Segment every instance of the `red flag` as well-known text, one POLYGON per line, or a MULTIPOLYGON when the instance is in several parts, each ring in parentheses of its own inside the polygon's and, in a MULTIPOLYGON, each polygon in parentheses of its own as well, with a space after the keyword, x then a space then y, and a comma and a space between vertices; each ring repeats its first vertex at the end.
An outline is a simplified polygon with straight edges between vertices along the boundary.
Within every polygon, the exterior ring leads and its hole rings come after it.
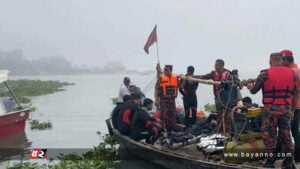
POLYGON ((156 27, 157 27, 156 24, 153 30, 149 36, 147 41, 144 47, 145 52, 148 54, 149 54, 149 48, 153 43, 157 42, 157 34, 156 27))

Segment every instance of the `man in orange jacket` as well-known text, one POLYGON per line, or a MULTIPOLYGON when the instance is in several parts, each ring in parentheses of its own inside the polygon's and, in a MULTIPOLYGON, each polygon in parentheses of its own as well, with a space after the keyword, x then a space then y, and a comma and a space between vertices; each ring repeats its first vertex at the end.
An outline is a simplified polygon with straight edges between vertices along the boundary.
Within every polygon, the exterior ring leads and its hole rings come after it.
POLYGON ((160 119, 162 123, 164 129, 171 130, 173 130, 176 122, 177 117, 176 110, 175 100, 177 96, 179 84, 179 81, 177 75, 173 74, 172 71, 172 65, 165 65, 164 70, 163 72, 158 74, 158 78, 156 83, 155 92, 155 103, 158 108, 159 108, 160 112, 160 119))

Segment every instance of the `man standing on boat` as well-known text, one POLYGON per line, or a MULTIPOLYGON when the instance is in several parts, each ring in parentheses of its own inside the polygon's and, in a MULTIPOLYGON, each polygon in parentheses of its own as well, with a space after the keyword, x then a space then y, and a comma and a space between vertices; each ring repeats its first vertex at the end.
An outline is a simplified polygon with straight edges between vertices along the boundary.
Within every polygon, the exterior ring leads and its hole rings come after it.
POLYGON ((130 78, 128 77, 124 77, 123 81, 123 85, 122 83, 119 91, 118 101, 119 103, 123 102, 123 97, 126 95, 131 95, 129 88, 130 82, 130 78))
POLYGON ((295 97, 292 110, 293 118, 291 124, 291 129, 292 135, 294 139, 295 147, 295 160, 299 162, 300 160, 300 130, 299 126, 300 122, 300 98, 299 100, 300 93, 299 88, 300 90, 300 70, 297 64, 294 63, 294 59, 292 51, 288 50, 282 50, 281 53, 283 57, 283 66, 285 66, 291 68, 295 73, 297 77, 296 86, 297 84, 297 89, 295 95, 295 97))
POLYGON ((297 78, 292 70, 286 67, 282 66, 282 57, 281 53, 272 53, 270 56, 270 65, 271 67, 266 70, 262 70, 255 82, 251 81, 247 84, 247 87, 250 91, 253 94, 257 93, 261 88, 263 93, 263 99, 264 109, 262 115, 262 123, 263 139, 268 155, 265 167, 269 167, 274 168, 276 159, 275 148, 276 150, 277 126, 278 128, 278 139, 283 141, 282 142, 283 153, 293 153, 293 146, 290 133, 291 129, 290 122, 291 117, 291 113, 290 109, 293 102, 293 95, 296 89, 295 82, 297 78))
MULTIPOLYGON (((185 112, 185 126, 188 128, 190 126, 195 124, 196 122, 197 104, 197 98, 196 91, 198 87, 198 82, 188 81, 182 80, 180 83, 182 84, 179 90, 180 92, 183 96, 183 100, 185 112), (192 115, 191 117, 189 116, 192 115)), ((193 77, 194 73, 194 68, 193 66, 189 66, 188 65, 186 77, 187 76, 193 77)))
MULTIPOLYGON (((231 119, 230 110, 229 110, 222 105, 220 100, 219 97, 219 91, 221 90, 221 86, 219 85, 213 85, 213 90, 215 99, 216 109, 216 113, 218 114, 219 118, 220 119, 221 119, 224 113, 224 118, 225 128, 225 132, 229 134, 232 133, 231 119)), ((224 62, 222 59, 217 59, 215 62, 215 70, 210 73, 203 75, 196 76, 196 78, 203 79, 211 79, 215 81, 224 81, 229 80, 229 79, 231 72, 227 69, 224 68, 225 63, 224 62)), ((219 126, 221 122, 221 120, 218 121, 219 126)))
POLYGON ((178 91, 179 83, 177 75, 173 74, 172 71, 172 65, 165 65, 164 70, 162 73, 158 74, 158 78, 156 83, 155 92, 155 103, 158 108, 159 108, 160 114, 160 119, 163 125, 163 128, 168 130, 172 130, 175 125, 177 117, 176 113, 176 109, 175 100, 177 96, 178 91))

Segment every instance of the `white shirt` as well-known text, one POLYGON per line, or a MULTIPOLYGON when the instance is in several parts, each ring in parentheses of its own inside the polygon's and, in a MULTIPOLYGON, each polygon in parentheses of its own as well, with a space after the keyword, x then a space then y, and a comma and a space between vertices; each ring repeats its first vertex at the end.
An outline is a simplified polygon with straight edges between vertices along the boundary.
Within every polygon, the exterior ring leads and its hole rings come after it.
POLYGON ((130 95, 130 91, 129 90, 125 85, 126 84, 121 84, 121 86, 119 92, 118 102, 123 102, 123 97, 126 95, 130 95))

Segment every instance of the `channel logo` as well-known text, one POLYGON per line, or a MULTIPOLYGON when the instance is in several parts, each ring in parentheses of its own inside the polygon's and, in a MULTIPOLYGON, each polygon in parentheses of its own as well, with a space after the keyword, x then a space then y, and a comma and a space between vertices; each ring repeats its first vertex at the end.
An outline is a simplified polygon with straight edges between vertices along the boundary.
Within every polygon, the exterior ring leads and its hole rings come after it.
POLYGON ((30 155, 30 159, 47 159, 48 155, 47 157, 47 149, 33 149, 30 155))

